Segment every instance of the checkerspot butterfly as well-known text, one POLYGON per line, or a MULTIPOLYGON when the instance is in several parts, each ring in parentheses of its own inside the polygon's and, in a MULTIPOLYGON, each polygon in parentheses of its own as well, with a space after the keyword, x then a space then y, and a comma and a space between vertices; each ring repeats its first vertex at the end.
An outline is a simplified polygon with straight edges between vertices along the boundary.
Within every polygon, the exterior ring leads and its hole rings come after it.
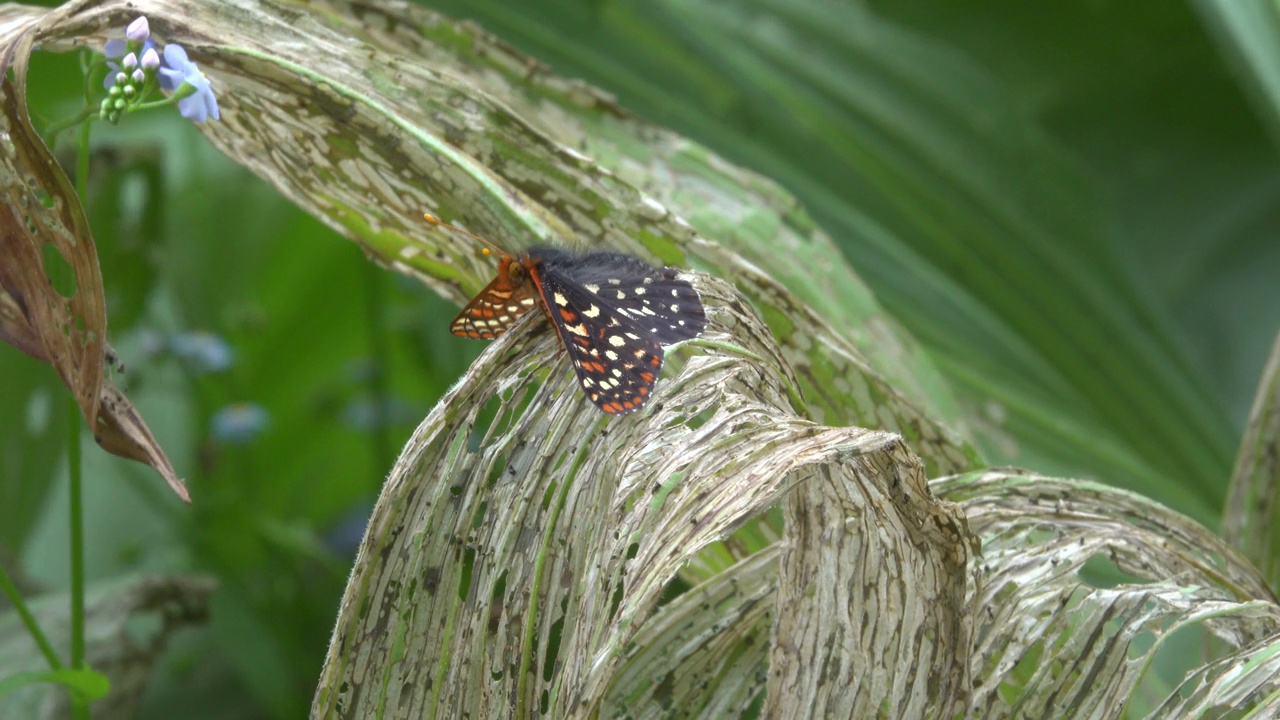
MULTIPOLYGON (((491 339, 500 336, 519 318, 536 306, 548 317, 572 363, 584 393, 598 407, 608 414, 625 414, 639 409, 650 397, 664 360, 664 346, 698 337, 707 325, 699 293, 671 267, 655 268, 639 258, 621 253, 602 251, 580 253, 549 247, 536 247, 519 254, 501 253, 496 277, 465 306, 449 327, 454 334, 472 338, 491 339)), ((488 242, 428 215, 427 221, 488 242)))

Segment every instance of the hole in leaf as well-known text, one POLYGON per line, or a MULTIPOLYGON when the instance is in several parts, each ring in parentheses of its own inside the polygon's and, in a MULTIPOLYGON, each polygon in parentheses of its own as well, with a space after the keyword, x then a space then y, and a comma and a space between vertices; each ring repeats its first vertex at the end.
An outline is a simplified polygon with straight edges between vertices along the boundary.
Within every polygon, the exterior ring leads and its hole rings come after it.
POLYGON ((556 496, 556 490, 558 486, 558 482, 553 481, 548 484, 547 489, 544 494, 540 504, 541 508, 544 512, 550 508, 556 496))
MULTIPOLYGON (((1128 658, 1135 658, 1144 648, 1138 643, 1146 636, 1159 637, 1165 629, 1160 647, 1149 660, 1148 668, 1138 685, 1139 692, 1146 688, 1167 688, 1180 685, 1185 678, 1202 663, 1218 659, 1230 649, 1211 635, 1204 623, 1189 624, 1167 633, 1172 622, 1164 622, 1162 628, 1142 632, 1130 643, 1128 658)), ((1193 682, 1179 689, 1181 693, 1193 693, 1204 690, 1201 683, 1193 682)), ((1220 715, 1219 717, 1233 717, 1230 715, 1220 715)))
POLYGON ((716 412, 714 408, 707 408, 687 420, 685 424, 690 430, 696 430, 703 426, 710 419, 715 416, 716 412))
POLYGON ((43 267, 46 276, 56 292, 63 297, 69 299, 75 296, 77 284, 74 268, 61 254, 53 243, 46 243, 41 247, 43 267))
POLYGON ((490 467, 487 480, 487 485, 491 488, 496 485, 501 478, 507 466, 507 458, 504 456, 498 456, 494 461, 490 467))
POLYGON ((624 582, 619 578, 610 602, 609 617, 615 617, 624 597, 624 582))
POLYGON ((50 193, 42 187, 36 186, 32 188, 32 195, 36 201, 43 207, 47 209, 52 209, 55 205, 54 199, 50 193))
POLYGON ((489 631, 490 635, 496 634, 499 629, 502 614, 502 610, 505 606, 505 588, 507 577, 507 572, 505 569, 494 584, 490 601, 490 610, 489 631))
POLYGON ((689 591, 692 587, 689 582, 679 575, 675 575, 667 584, 657 602, 658 607, 664 606, 689 591))
POLYGON ((472 428, 467 444, 468 450, 475 453, 480 449, 502 405, 502 399, 496 395, 489 398, 477 413, 472 428))
POLYGON ((476 549, 468 547, 465 552, 459 579, 458 592, 459 599, 465 602, 467 600, 471 584, 476 555, 476 549))
POLYGON ((1128 573, 1119 568, 1113 560, 1101 554, 1094 554, 1080 567, 1079 576, 1081 581, 1095 588, 1109 589, 1122 585, 1140 585, 1149 583, 1150 579, 1137 576, 1128 573))
POLYGON ((543 676, 544 682, 551 682, 554 676, 561 642, 565 616, 563 610, 559 617, 550 627, 547 650, 544 656, 543 676))
POLYGON ((1043 639, 1028 647, 1023 653, 1017 664, 1012 671, 1006 674, 998 689, 999 696, 1007 703, 1014 704, 1021 697, 1028 681, 1033 677, 1040 664, 1040 660, 1044 653, 1043 648, 1043 639))

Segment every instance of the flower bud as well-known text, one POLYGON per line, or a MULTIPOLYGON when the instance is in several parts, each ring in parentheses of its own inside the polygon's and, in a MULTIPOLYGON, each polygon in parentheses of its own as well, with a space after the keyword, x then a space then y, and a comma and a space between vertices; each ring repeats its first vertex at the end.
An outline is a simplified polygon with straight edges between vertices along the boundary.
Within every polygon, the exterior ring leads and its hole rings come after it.
POLYGON ((136 85, 140 85, 145 82, 146 77, 145 74, 141 68, 134 70, 132 76, 133 83, 136 85))
POLYGON ((160 58, 157 52, 154 48, 148 48, 143 54, 141 60, 141 65, 144 70, 153 71, 160 66, 160 58))
POLYGON ((121 62, 122 65, 125 70, 132 70, 138 66, 138 59, 135 53, 131 52, 124 56, 121 62))
POLYGON ((149 37, 149 24, 145 16, 141 16, 129 24, 126 30, 126 37, 129 41, 140 45, 146 41, 149 37))
POLYGON ((118 86, 122 86, 128 82, 128 76, 123 72, 117 72, 115 79, 115 84, 118 86))

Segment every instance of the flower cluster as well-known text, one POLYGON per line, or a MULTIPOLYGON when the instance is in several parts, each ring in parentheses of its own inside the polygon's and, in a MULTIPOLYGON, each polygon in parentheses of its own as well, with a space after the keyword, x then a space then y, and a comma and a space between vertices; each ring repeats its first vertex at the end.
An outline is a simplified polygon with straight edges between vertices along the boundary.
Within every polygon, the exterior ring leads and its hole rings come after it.
POLYGON ((152 39, 146 17, 139 17, 126 28, 126 40, 109 40, 104 49, 109 70, 103 82, 109 96, 100 103, 99 116, 115 125, 125 112, 176 102, 182 116, 200 124, 209 118, 220 119, 217 102, 209 80, 188 57, 185 49, 176 44, 165 45, 161 51, 152 39), (157 87, 169 95, 168 99, 157 103, 147 103, 147 98, 157 87))

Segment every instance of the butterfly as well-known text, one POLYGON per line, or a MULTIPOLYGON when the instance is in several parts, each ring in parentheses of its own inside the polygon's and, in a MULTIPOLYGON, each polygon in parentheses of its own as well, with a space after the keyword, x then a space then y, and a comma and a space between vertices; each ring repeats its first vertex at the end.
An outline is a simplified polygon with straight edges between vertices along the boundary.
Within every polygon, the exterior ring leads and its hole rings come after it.
MULTIPOLYGON (((576 372, 582 390, 595 405, 608 414, 626 414, 641 408, 651 396, 664 360, 664 346, 699 337, 706 328, 706 314, 697 290, 674 268, 656 268, 638 257, 610 251, 576 252, 554 247, 535 247, 518 254, 501 253, 496 277, 462 309, 449 328, 454 335, 491 340, 501 335, 526 313, 538 307, 551 322, 576 372)), ((477 237, 428 215, 427 221, 477 237)))

